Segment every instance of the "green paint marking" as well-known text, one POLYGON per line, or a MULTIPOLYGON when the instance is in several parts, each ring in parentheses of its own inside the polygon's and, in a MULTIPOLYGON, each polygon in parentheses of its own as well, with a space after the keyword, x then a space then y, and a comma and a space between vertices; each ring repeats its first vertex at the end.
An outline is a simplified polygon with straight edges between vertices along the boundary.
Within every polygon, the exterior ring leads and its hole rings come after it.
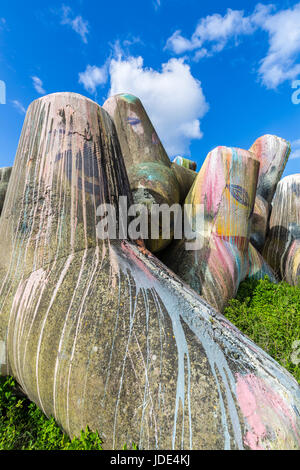
POLYGON ((130 103, 134 103, 135 102, 137 98, 133 95, 129 94, 121 94, 121 98, 130 103))

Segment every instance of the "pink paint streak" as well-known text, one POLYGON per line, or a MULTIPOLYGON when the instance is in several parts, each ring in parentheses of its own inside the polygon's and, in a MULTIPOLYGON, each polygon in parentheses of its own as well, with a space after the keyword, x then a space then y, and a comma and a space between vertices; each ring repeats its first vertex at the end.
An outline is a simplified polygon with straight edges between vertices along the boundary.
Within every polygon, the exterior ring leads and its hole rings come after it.
POLYGON ((270 439, 267 434, 267 428, 272 429, 275 436, 271 441, 280 439, 283 444, 288 439, 292 439, 296 444, 300 445, 300 439, 297 430, 293 411, 276 392, 267 385, 265 381, 253 374, 243 375, 237 373, 237 398, 242 412, 248 424, 248 430, 244 438, 244 443, 253 450, 265 450, 269 448, 270 439), (288 435, 282 430, 289 430, 288 435))

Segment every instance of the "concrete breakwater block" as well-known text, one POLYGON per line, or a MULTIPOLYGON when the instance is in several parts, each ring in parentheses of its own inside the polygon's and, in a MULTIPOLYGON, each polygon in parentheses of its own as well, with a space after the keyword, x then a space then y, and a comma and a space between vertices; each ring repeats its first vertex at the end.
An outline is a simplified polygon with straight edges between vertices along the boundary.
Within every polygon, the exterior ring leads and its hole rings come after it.
POLYGON ((10 177, 12 169, 11 167, 3 167, 5 168, 0 168, 0 215, 1 215, 7 190, 8 184, 10 177))
POLYGON ((180 203, 183 204, 186 197, 197 176, 197 175, 196 171, 189 169, 179 165, 178 164, 173 162, 172 165, 173 172, 174 172, 176 177, 179 184, 180 194, 180 203))
POLYGON ((256 248, 249 242, 248 252, 249 260, 249 270, 246 278, 251 278, 259 280, 260 279, 264 279, 266 275, 272 283, 277 283, 279 278, 274 271, 256 248))
POLYGON ((291 149, 290 143, 279 137, 272 135, 264 135, 256 140, 249 150, 254 153, 260 164, 260 168, 259 172, 255 203, 252 220, 251 236, 250 239, 253 245, 262 253, 268 229, 268 224, 271 207, 271 203, 276 190, 277 185, 284 171, 291 149))
MULTIPOLYGON (((253 207, 256 194, 256 190, 259 167, 259 162, 252 153, 245 150, 225 147, 218 147, 209 153, 185 201, 192 206, 192 212, 190 216, 190 224, 196 232, 196 221, 199 211, 203 209, 203 222, 200 221, 200 244, 199 249, 186 251, 186 238, 175 243, 164 253, 163 261, 198 293, 202 295, 210 304, 221 311, 229 299, 235 296, 240 282, 246 278, 250 270, 249 245, 253 207)), ((251 247, 252 274, 258 273, 264 263, 251 247)))
POLYGON ((300 173, 294 175, 290 175, 284 178, 279 182, 272 204, 272 208, 270 220, 270 228, 263 252, 263 256, 276 272, 281 279, 285 280, 292 285, 296 285, 300 283, 300 173))
MULTIPOLYGON (((131 94, 121 94, 110 97, 102 106, 110 115, 114 122, 117 132, 128 175, 130 186, 135 203, 145 205, 151 213, 152 204, 165 204, 170 205, 182 203, 194 180, 196 173, 184 167, 179 169, 177 165, 172 165, 170 160, 140 100, 131 94)), ((160 224, 160 237, 156 240, 151 237, 145 241, 147 248, 153 253, 161 251, 169 245, 173 237, 172 229, 170 238, 163 238, 161 223, 160 224)))
MULTIPOLYGON (((200 297, 144 247, 125 240, 100 240, 97 236, 97 206, 112 204, 118 212, 117 197, 126 195, 131 200, 130 187, 115 127, 109 115, 97 104, 77 94, 59 93, 43 97, 31 104, 26 116, 0 222, 0 340, 5 352, 1 357, 1 373, 13 375, 26 393, 48 416, 52 415, 65 431, 72 436, 87 426, 99 432, 104 441, 104 447, 120 449, 126 443, 136 442, 141 449, 300 449, 300 389, 293 377, 200 297)), ((236 164, 233 157, 234 150, 219 150, 217 160, 245 173, 243 188, 237 189, 234 175, 221 205, 235 204, 239 214, 246 220, 254 199, 253 190, 258 169, 256 160, 245 152, 237 151, 236 164), (249 169, 244 171, 245 158, 249 169)), ((246 241, 248 230, 239 223, 233 235, 238 237, 232 247, 238 251, 249 249, 246 241)), ((224 212, 217 211, 215 230, 217 238, 221 228, 229 228, 225 236, 232 237, 233 220, 225 224, 224 212)), ((224 185, 225 169, 219 182, 224 185)), ((214 200, 209 209, 214 215, 214 200)))
POLYGON ((196 171, 197 167, 197 163, 189 159, 179 156, 178 156, 173 159, 173 163, 175 163, 180 166, 191 170, 196 171))

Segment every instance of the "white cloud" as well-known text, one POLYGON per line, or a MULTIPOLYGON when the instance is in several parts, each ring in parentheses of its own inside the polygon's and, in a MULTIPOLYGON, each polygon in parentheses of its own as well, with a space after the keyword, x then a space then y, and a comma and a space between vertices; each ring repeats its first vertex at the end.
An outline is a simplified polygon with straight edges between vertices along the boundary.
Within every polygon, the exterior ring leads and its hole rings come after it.
POLYGON ((6 24, 6 19, 4 17, 0 17, 0 31, 2 30, 6 30, 4 29, 8 30, 7 23, 6 24))
POLYGON ((83 42, 86 43, 88 42, 87 37, 89 33, 89 25, 88 21, 83 19, 81 15, 80 17, 79 15, 72 19, 72 10, 70 7, 63 5, 62 8, 62 15, 61 24, 65 25, 69 25, 77 34, 79 34, 83 42))
POLYGON ((107 81, 107 66, 105 65, 101 67, 94 66, 88 65, 85 71, 79 74, 79 83, 83 84, 84 88, 89 92, 91 93, 95 93, 97 86, 105 84, 107 81))
POLYGON ((286 80, 292 80, 300 74, 300 64, 295 62, 299 59, 300 49, 300 2, 292 8, 281 11, 273 15, 270 15, 262 20, 260 24, 262 29, 268 32, 269 36, 269 49, 265 58, 261 61, 261 65, 259 69, 259 73, 264 84, 269 88, 275 88, 286 80))
POLYGON ((13 100, 12 103, 17 110, 22 114, 25 114, 26 112, 26 110, 22 104, 17 100, 13 100))
POLYGON ((203 136, 200 127, 200 120, 208 110, 208 105, 205 99, 200 82, 192 76, 190 68, 182 59, 170 59, 167 63, 163 64, 160 72, 143 66, 143 57, 130 57, 123 59, 112 59, 110 65, 110 72, 111 86, 109 95, 126 92, 133 94, 140 98, 169 155, 188 152, 190 139, 199 139, 203 136))
POLYGON ((193 40, 193 38, 190 40, 182 36, 180 30, 176 30, 173 34, 167 41, 166 48, 169 49, 177 54, 182 54, 182 53, 196 49, 200 47, 198 41, 193 40))
POLYGON ((156 11, 160 8, 161 4, 161 0, 153 0, 153 4, 154 8, 156 11))
MULTIPOLYGON (((135 36, 131 36, 131 38, 124 40, 123 39, 122 45, 126 47, 130 47, 130 46, 138 44, 143 45, 144 45, 143 41, 140 38, 140 37, 135 36)), ((118 43, 120 44, 119 40, 118 42, 117 40, 115 44, 118 43)))
POLYGON ((289 160, 296 159, 300 158, 300 139, 291 142, 291 154, 289 158, 289 160))
POLYGON ((274 5, 267 5, 257 4, 252 14, 246 16, 244 11, 228 9, 225 15, 214 14, 201 19, 190 39, 184 37, 178 29, 167 41, 166 48, 178 54, 194 51, 194 60, 199 60, 213 55, 223 50, 226 45, 234 40, 236 45, 241 37, 251 35, 258 30, 268 32, 268 42, 269 48, 265 57, 261 60, 258 72, 262 82, 267 88, 275 88, 286 80, 291 80, 297 77, 300 73, 299 57, 300 53, 300 2, 293 7, 276 12, 274 5))
POLYGON ((140 98, 147 112, 165 147, 170 156, 180 153, 189 153, 190 140, 203 138, 200 126, 200 120, 209 109, 202 90, 201 82, 192 76, 190 68, 182 58, 178 59, 174 58, 162 65, 160 71, 144 67, 143 57, 133 57, 124 51, 120 42, 116 41, 113 46, 111 58, 101 67, 88 65, 85 71, 79 74, 79 81, 87 91, 93 94, 96 93, 97 87, 101 86, 110 81, 109 96, 121 93, 130 93, 140 98))
POLYGON ((228 9, 225 15, 216 14, 210 15, 204 18, 200 19, 195 31, 190 39, 186 39, 181 35, 181 31, 176 31, 167 41, 166 47, 178 54, 188 51, 196 50, 196 49, 201 51, 204 44, 210 47, 210 51, 206 50, 208 55, 211 55, 215 52, 220 52, 226 45, 230 39, 243 35, 247 35, 253 33, 255 25, 250 17, 244 17, 244 11, 228 9))
POLYGON ((40 78, 36 76, 32 76, 33 84, 34 87, 37 92, 38 93, 42 95, 46 93, 46 92, 43 87, 43 83, 41 79, 40 78))

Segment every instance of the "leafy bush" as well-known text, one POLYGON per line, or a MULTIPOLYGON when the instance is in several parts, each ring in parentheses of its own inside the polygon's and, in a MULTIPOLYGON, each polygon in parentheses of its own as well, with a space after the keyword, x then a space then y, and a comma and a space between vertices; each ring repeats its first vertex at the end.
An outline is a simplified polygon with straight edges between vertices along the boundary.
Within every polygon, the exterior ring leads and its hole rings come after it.
POLYGON ((277 284, 272 284, 267 277, 263 280, 247 280, 241 284, 236 298, 229 301, 224 313, 227 318, 285 368, 300 382, 300 364, 296 365, 292 355, 295 350, 292 344, 296 341, 300 341, 300 287, 291 286, 285 282, 281 282, 277 284))
POLYGON ((102 442, 98 434, 90 431, 88 428, 81 432, 80 438, 75 438, 71 440, 57 425, 53 417, 49 419, 39 410, 35 404, 24 398, 18 398, 14 392, 16 384, 13 378, 9 377, 0 377, 0 450, 102 450, 101 446, 102 442))

